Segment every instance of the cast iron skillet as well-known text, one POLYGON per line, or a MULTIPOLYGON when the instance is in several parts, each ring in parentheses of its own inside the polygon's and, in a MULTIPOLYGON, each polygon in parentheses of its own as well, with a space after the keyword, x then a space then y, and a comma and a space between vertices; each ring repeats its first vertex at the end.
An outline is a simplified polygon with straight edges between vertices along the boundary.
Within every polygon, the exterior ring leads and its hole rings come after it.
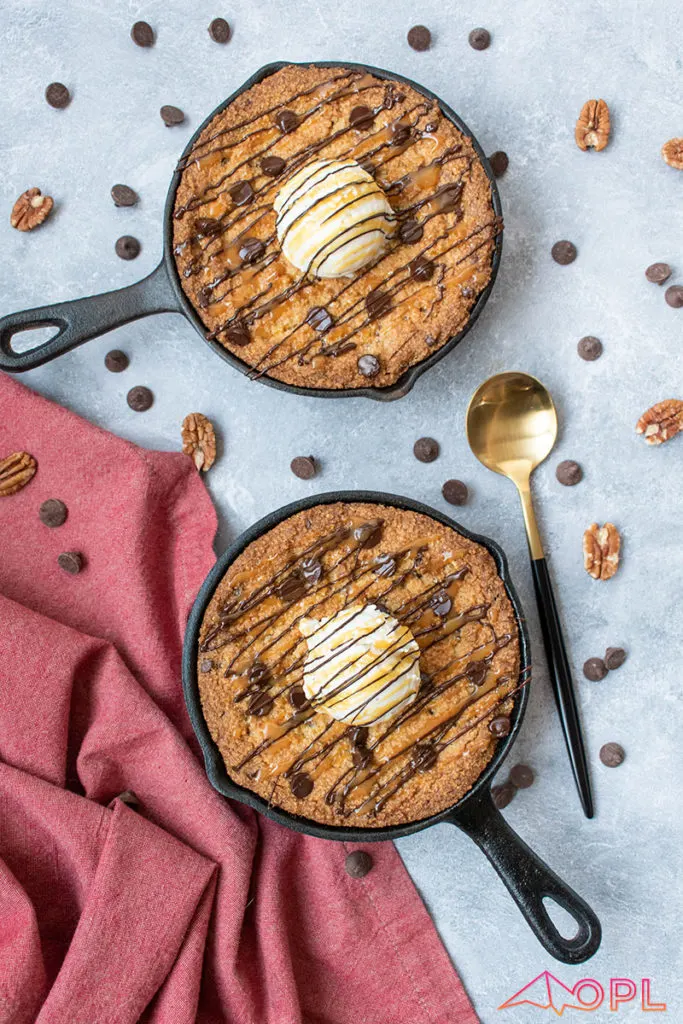
POLYGON ((516 696, 510 735, 500 742, 492 760, 470 791, 453 806, 430 817, 398 826, 370 828, 325 825, 290 813, 271 805, 259 795, 235 783, 228 774, 219 751, 210 734, 202 712, 196 670, 199 631, 206 608, 228 567, 251 542, 294 514, 317 505, 338 502, 363 502, 387 505, 427 515, 486 547, 492 555, 513 607, 519 630, 522 667, 529 667, 529 642, 524 616, 510 579, 506 557, 500 547, 491 540, 472 533, 454 521, 421 503, 402 497, 376 492, 351 491, 323 493, 292 503, 266 516, 243 533, 219 559, 202 586, 188 620, 183 653, 183 687, 190 719, 203 752, 207 774, 213 786, 225 796, 242 802, 288 828, 325 839, 356 842, 391 840, 414 833, 439 822, 450 822, 466 832, 483 851, 499 875, 542 945, 554 958, 567 963, 581 963, 591 957, 600 946, 601 924, 585 901, 558 877, 516 834, 494 806, 490 791, 490 783, 519 731, 528 699, 528 685, 521 689, 516 696), (563 938, 550 918, 542 901, 547 897, 555 901, 573 917, 579 928, 572 939, 563 938))
MULTIPOLYGON (((176 169, 168 191, 164 215, 164 250, 161 262, 151 274, 135 284, 99 295, 63 302, 10 314, 0 320, 0 369, 10 372, 20 372, 35 368, 116 327, 154 313, 175 312, 182 313, 216 354, 244 374, 249 374, 251 367, 217 342, 206 337, 207 330, 180 286, 173 254, 173 208, 181 171, 176 169), (12 338, 17 332, 47 326, 59 327, 59 331, 46 342, 28 351, 19 352, 12 348, 12 338)), ((382 401, 397 399, 407 394, 421 375, 455 347, 472 327, 488 299, 498 271, 502 247, 502 232, 495 240, 491 280, 479 297, 464 328, 423 361, 409 368, 393 385, 381 388, 366 387, 342 389, 309 388, 291 385, 265 375, 256 379, 279 390, 316 397, 366 397, 382 401)), ((503 216, 500 199, 493 173, 481 147, 461 118, 429 90, 398 74, 370 66, 340 61, 306 62, 301 66, 342 67, 369 72, 380 78, 389 78, 403 82, 439 104, 442 111, 471 142, 489 178, 494 212, 499 217, 503 216)), ((240 94, 291 62, 275 62, 261 68, 207 117, 182 152, 180 163, 187 157, 200 134, 214 117, 222 111, 240 94)))

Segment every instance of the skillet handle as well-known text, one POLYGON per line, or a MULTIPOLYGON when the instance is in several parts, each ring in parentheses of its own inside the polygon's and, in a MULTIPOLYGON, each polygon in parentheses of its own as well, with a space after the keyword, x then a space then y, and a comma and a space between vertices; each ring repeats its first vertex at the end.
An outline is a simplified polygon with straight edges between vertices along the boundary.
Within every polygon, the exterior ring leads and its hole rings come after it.
POLYGON ((447 818, 469 835, 485 854, 508 889, 534 933, 546 950, 557 960, 570 964, 583 963, 597 951, 601 940, 601 924, 586 902, 554 873, 517 835, 494 806, 490 792, 487 787, 481 794, 468 798, 460 808, 447 818), (574 918, 578 926, 578 933, 571 940, 562 936, 545 909, 542 897, 550 897, 574 918))
POLYGON ((145 278, 127 287, 97 295, 13 313, 0 319, 0 369, 15 373, 33 369, 69 351, 79 345, 116 327, 157 312, 180 312, 181 308, 174 292, 164 260, 145 278), (12 349, 12 338, 16 333, 46 326, 59 327, 59 331, 46 342, 28 351, 19 352, 12 349))

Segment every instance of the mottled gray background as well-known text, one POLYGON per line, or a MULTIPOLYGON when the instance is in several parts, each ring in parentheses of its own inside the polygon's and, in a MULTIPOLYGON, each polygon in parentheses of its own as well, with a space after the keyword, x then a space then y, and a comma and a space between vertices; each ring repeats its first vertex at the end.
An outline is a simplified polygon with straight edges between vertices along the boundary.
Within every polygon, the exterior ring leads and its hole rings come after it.
MULTIPOLYGON (((534 765, 538 781, 505 811, 510 822, 595 908, 604 925, 603 947, 588 966, 557 966, 542 950, 480 852, 454 828, 444 825, 400 842, 400 849, 484 1022, 549 1020, 548 1013, 526 1006, 497 1013, 497 1006, 546 967, 568 984, 582 977, 652 977, 654 998, 668 1000, 670 1020, 681 1020, 681 687, 678 660, 682 640, 680 515, 683 438, 651 450, 634 433, 635 420, 654 401, 681 394, 683 311, 672 310, 642 272, 654 260, 668 260, 683 283, 683 174, 665 166, 658 153, 664 140, 683 133, 681 70, 682 8, 673 0, 650 5, 627 0, 486 1, 400 0, 231 0, 224 5, 163 0, 136 3, 2 0, 0 41, 2 312, 126 285, 155 267, 161 252, 161 217, 168 181, 179 151, 206 114, 259 66, 275 59, 341 58, 366 61, 412 76, 437 92, 463 116, 488 152, 503 147, 511 160, 501 186, 506 226, 503 264, 493 296, 472 334, 404 399, 389 406, 359 400, 335 402, 297 398, 249 382, 213 356, 183 319, 169 314, 130 325, 24 377, 24 382, 118 434, 153 448, 178 449, 180 421, 187 412, 201 410, 219 426, 224 451, 206 480, 220 513, 219 549, 262 514, 304 494, 336 488, 376 488, 414 496, 445 511, 440 484, 453 475, 468 481, 472 499, 458 514, 463 524, 498 539, 508 553, 534 637, 535 678, 530 710, 513 757, 534 765), (521 515, 512 485, 481 468, 469 451, 463 432, 466 402, 478 383, 496 371, 515 368, 536 373, 553 391, 562 424, 557 450, 535 476, 536 497, 582 706, 597 803, 597 819, 588 823, 580 812, 547 682, 532 594, 521 515), (623 565, 614 581, 596 584, 582 571, 581 534, 591 521, 614 520, 623 535, 623 565), (606 98, 613 116, 613 140, 602 154, 580 153, 573 141, 574 120, 586 98, 606 98), (41 230, 25 236, 11 230, 7 218, 16 194, 35 184, 56 198, 56 212, 41 230), (618 643, 629 649, 628 663, 601 683, 588 683, 580 673, 584 659, 618 643), (582 462, 586 478, 575 489, 563 489, 553 477, 556 463, 567 456, 582 462), (132 384, 148 384, 157 396, 153 409, 142 416, 127 409, 125 393, 132 384), (288 471, 291 456, 312 453, 321 460, 321 477, 305 484, 288 471), (407 47, 405 34, 414 22, 427 24, 435 36, 432 50, 418 55, 407 47), (130 42, 129 27, 138 17, 150 21, 158 34, 155 48, 142 51, 130 42), (427 433, 441 441, 442 455, 427 467, 410 454, 415 439, 427 433), (589 332, 604 340, 604 356, 594 365, 578 360, 575 342, 589 332), (63 112, 44 103, 44 87, 55 78, 71 88, 74 102, 63 112), (596 753, 608 739, 623 743, 628 759, 617 771, 602 767, 596 753), (572 238, 580 255, 570 268, 553 264, 548 251, 557 238, 572 238), (142 240, 141 257, 126 264, 114 255, 114 240, 126 232, 142 240), (114 209, 108 189, 121 180, 142 196, 135 209, 114 209), (206 25, 218 14, 232 21, 235 36, 224 48, 210 41, 206 25), (131 369, 118 377, 104 371, 103 356, 114 345, 130 353, 131 369), (164 128, 157 111, 164 102, 182 106, 188 119, 180 128, 164 128), (490 50, 475 53, 466 34, 479 24, 493 32, 490 50)), ((633 1004, 613 1016, 605 1006, 593 1020, 646 1019, 633 1004)))

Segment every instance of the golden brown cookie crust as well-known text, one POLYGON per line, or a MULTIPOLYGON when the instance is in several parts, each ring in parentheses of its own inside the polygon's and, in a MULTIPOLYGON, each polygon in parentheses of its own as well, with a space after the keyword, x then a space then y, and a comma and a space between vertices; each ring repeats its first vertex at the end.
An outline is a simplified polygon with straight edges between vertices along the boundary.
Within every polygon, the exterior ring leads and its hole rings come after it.
POLYGON ((183 170, 175 201, 174 251, 182 287, 211 335, 258 373, 295 385, 330 389, 392 385, 407 368, 425 359, 465 326, 476 300, 490 280, 495 237, 500 229, 493 211, 489 180, 470 142, 443 114, 438 105, 407 85, 347 69, 288 65, 237 97, 203 132, 183 170), (422 238, 411 244, 395 242, 379 262, 351 278, 306 281, 278 250, 272 201, 287 175, 312 159, 367 159, 398 217, 414 216, 423 226, 422 238), (262 260, 245 267, 238 252, 246 236, 268 242, 262 260), (368 316, 366 297, 379 287, 391 293, 391 310, 373 319, 368 316), (334 317, 335 325, 323 335, 305 322, 310 309, 323 306, 334 317), (377 111, 373 124, 356 129, 349 125, 350 111, 360 104, 377 111), (435 265, 430 280, 414 279, 408 266, 421 252, 435 265), (283 157, 287 166, 278 178, 267 177, 260 166, 263 155, 283 157), (283 134, 273 120, 284 108, 300 115, 297 129, 283 134), (248 181, 255 195, 244 206, 236 206, 228 189, 248 181), (370 378, 358 371, 358 359, 369 354, 379 359, 380 373, 370 378), (200 218, 220 220, 220 232, 216 236, 198 237, 200 218), (462 185, 455 209, 442 210, 445 186, 462 185), (410 126, 410 139, 397 147, 392 127, 397 122, 410 126), (227 330, 240 324, 248 328, 248 344, 237 344, 227 330), (285 301, 271 301, 284 292, 285 301))
POLYGON ((295 514, 250 544, 228 569, 209 604, 201 627, 198 677, 203 713, 231 777, 282 809, 328 824, 375 827, 416 821, 451 806, 470 789, 492 757, 497 743, 487 725, 494 716, 510 715, 520 675, 519 637, 513 609, 489 551, 427 516, 382 505, 341 502, 317 507, 295 514), (415 704, 390 720, 370 725, 365 747, 374 753, 367 769, 354 769, 351 727, 320 710, 294 709, 291 691, 301 686, 306 645, 296 625, 301 616, 328 617, 347 604, 377 602, 410 627, 421 648, 420 667, 426 677, 415 704), (319 580, 290 602, 263 589, 275 576, 278 587, 304 556, 320 562, 319 580), (444 729, 436 760, 426 771, 411 771, 409 761, 444 729), (256 662, 266 667, 265 685, 236 700, 250 686, 249 667, 256 662), (301 771, 313 782, 310 794, 296 797, 291 778, 301 771), (431 598, 445 589, 452 605, 445 615, 434 612, 431 598), (353 532, 379 522, 370 547, 362 547, 353 532), (389 575, 375 571, 388 554, 395 563, 389 575), (265 715, 250 713, 251 701, 265 706, 265 715), (394 793, 396 772, 408 774, 394 793), (342 801, 343 786, 351 779, 354 785, 342 801))

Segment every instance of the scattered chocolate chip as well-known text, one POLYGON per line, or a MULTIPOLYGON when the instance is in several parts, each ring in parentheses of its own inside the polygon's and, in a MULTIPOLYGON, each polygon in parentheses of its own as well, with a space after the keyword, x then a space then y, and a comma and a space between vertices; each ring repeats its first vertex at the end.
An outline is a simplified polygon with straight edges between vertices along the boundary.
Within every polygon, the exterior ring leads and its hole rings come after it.
POLYGON ((463 184, 459 182, 457 183, 448 183, 440 187, 435 194, 435 199, 441 212, 451 212, 457 208, 460 202, 463 190, 463 184))
POLYGON ((627 657, 626 651, 622 648, 608 647, 605 654, 604 663, 609 671, 613 671, 621 667, 624 663, 627 657))
POLYGON ((410 273, 413 278, 420 281, 425 281, 431 279, 434 273, 435 267, 434 263, 423 255, 420 255, 410 263, 410 273))
POLYGON ((508 736, 511 730, 511 723, 509 717, 505 716, 496 716, 491 721, 488 726, 489 731, 497 738, 502 738, 508 736))
POLYGON ((307 698, 303 687, 296 685, 289 692, 289 700, 291 705, 298 710, 302 708, 307 702, 307 698))
POLYGON ((601 356, 603 349, 601 341, 593 336, 587 336, 580 339, 577 345, 577 350, 580 357, 586 361, 595 361, 601 356))
POLYGON ((254 194, 253 189, 249 181, 240 181, 230 186, 229 193, 235 205, 240 206, 245 205, 253 199, 254 194))
POLYGON ((415 442, 413 449, 414 456, 421 462, 426 463, 431 463, 438 457, 440 450, 438 442, 434 439, 430 437, 422 437, 415 442))
POLYGON ((403 146, 411 138, 411 127, 403 122, 398 121, 391 124, 391 144, 394 146, 403 146))
POLYGON ((445 500, 451 504, 460 506, 466 504, 468 497, 468 489, 465 483, 456 479, 451 479, 446 481, 442 487, 442 494, 445 500))
POLYGON ((155 41, 155 35, 154 31, 150 25, 143 21, 137 21, 132 27, 130 34, 132 39, 135 44, 141 47, 146 48, 153 46, 155 41))
POLYGON ((112 350, 106 354, 104 361, 106 369, 113 373, 117 373, 125 371, 129 365, 129 358, 122 350, 112 350))
POLYGON ((238 323, 227 330, 227 340, 231 343, 240 347, 244 347, 250 343, 251 339, 248 329, 244 324, 238 323))
POLYGON ((487 49, 489 47, 491 40, 490 32, 484 28, 479 27, 474 29, 469 33, 468 40, 471 47, 479 51, 487 49))
POLYGON ((395 558, 391 555, 386 553, 378 555, 373 564, 373 570, 377 576, 385 578, 393 576, 396 570, 397 566, 395 558))
POLYGON ((140 242, 133 236, 126 235, 119 238, 115 244, 115 253, 122 259, 127 260, 131 260, 137 257, 141 250, 140 242))
POLYGON ((306 589, 303 575, 295 571, 290 574, 275 590, 276 595, 285 603, 292 603, 300 599, 305 595, 306 589))
POLYGON ((304 579, 307 585, 312 586, 316 585, 320 580, 323 574, 323 566, 319 559, 314 556, 311 556, 304 559, 301 563, 301 571, 304 579))
POLYGON ((625 752, 622 746, 614 742, 610 742, 603 745, 600 750, 599 755, 600 759, 605 766, 612 767, 616 767, 621 765, 625 758, 625 752))
POLYGON ((71 96, 67 87, 61 83, 57 82, 53 82, 46 87, 45 97, 48 104, 55 109, 63 109, 67 107, 71 100, 71 96))
POLYGON ((375 547, 379 542, 382 536, 383 530, 383 521, 378 520, 376 521, 364 523, 354 528, 353 533, 353 538, 358 542, 361 549, 369 549, 375 547))
POLYGON ((315 306, 310 309, 306 317, 306 323, 312 327, 317 331, 322 333, 328 330, 332 327, 334 321, 331 315, 325 307, 319 306, 315 306))
POLYGON ((364 376, 370 378, 377 376, 380 371, 380 361, 373 355, 368 354, 360 357, 357 362, 357 366, 360 373, 364 376))
POLYGON ((152 391, 145 386, 135 386, 128 391, 127 398, 127 403, 132 410, 139 412, 147 411, 153 405, 154 397, 152 391))
POLYGON ((683 307, 683 286, 679 285, 674 285, 667 288, 665 294, 665 300, 670 307, 675 308, 679 308, 683 307))
POLYGON ((42 523, 51 528, 55 528, 61 526, 67 520, 68 512, 66 505, 60 499, 48 499, 41 504, 39 511, 39 517, 42 523))
POLYGON ((256 658, 250 666, 247 674, 251 685, 260 688, 268 685, 270 678, 270 672, 267 665, 256 658))
POLYGON ((310 795, 313 789, 313 780, 304 772, 297 772, 290 780, 290 787, 293 794, 297 799, 302 799, 310 795))
POLYGON ((593 657, 586 660, 583 666, 583 672, 585 677, 592 681, 601 681, 607 674, 608 669, 603 659, 597 657, 593 657))
POLYGON ((375 119, 375 113, 368 107, 364 105, 360 105, 352 108, 349 117, 349 122, 350 126, 359 130, 365 130, 372 126, 375 119))
POLYGON ((366 295, 366 307, 369 319, 375 319, 385 314, 391 307, 391 296, 380 288, 375 288, 366 295))
POLYGON ((407 40, 411 48, 417 51, 422 52, 428 50, 431 45, 431 33, 429 29, 422 25, 415 25, 407 32, 407 40))
POLYGON ((439 591, 430 599, 429 604, 433 612, 438 616, 442 618, 446 617, 450 612, 452 608, 452 600, 446 591, 439 591))
POLYGON ((517 764, 510 770, 509 777, 510 783, 517 789, 524 789, 528 788, 533 784, 535 777, 534 771, 530 766, 523 764, 517 764))
POLYGON ((165 105, 160 108, 160 115, 166 126, 168 127, 180 125, 184 122, 185 118, 184 112, 178 107, 171 105, 165 105))
POLYGON ((265 251, 265 245, 262 240, 253 236, 244 238, 239 248, 239 255, 243 263, 248 264, 254 263, 262 257, 265 251))
POLYGON ((409 218, 401 223, 398 233, 400 241, 406 244, 413 244, 419 241, 423 235, 423 227, 418 221, 413 218, 409 218))
POLYGON ((315 460, 313 456, 298 456, 291 460, 290 466, 292 473, 301 480, 309 480, 316 476, 317 470, 315 460))
POLYGON ((280 175, 286 166, 286 162, 283 158, 273 155, 264 157, 261 161, 261 169, 264 174, 271 177, 276 177, 280 175))
POLYGON ((248 712, 255 717, 265 717, 272 711, 274 704, 272 697, 265 690, 258 690, 251 698, 248 705, 248 712))
POLYGON ((111 196, 114 202, 117 207, 130 207, 136 205, 139 200, 137 193, 131 188, 124 184, 115 184, 111 190, 111 196))
POLYGON ((361 850, 357 850, 347 855, 345 859, 345 870, 350 877, 358 879, 365 877, 373 867, 373 860, 370 854, 361 850))
POLYGON ((504 151, 496 151, 489 157, 489 161, 494 177, 498 178, 502 177, 508 168, 509 163, 509 159, 507 155, 504 151))
POLYGON ((200 237, 211 237, 220 233, 223 227, 222 223, 219 219, 208 217, 199 217, 194 220, 194 226, 195 230, 200 237))
POLYGON ((573 243, 567 240, 560 240, 553 245, 551 251, 551 255, 554 261, 561 265, 569 265, 577 258, 577 250, 573 243))
POLYGON ((410 760, 410 764, 413 769, 420 773, 426 772, 433 767, 436 763, 438 756, 437 752, 431 744, 418 744, 415 748, 410 760))
POLYGON ((208 28, 209 35, 214 42, 224 44, 230 40, 231 36, 231 29, 229 24, 223 17, 217 17, 212 20, 208 28))
POLYGON ((360 748, 366 746, 369 735, 369 729, 364 726, 358 726, 351 729, 349 736, 351 744, 356 747, 360 748))
POLYGON ((200 671, 203 673, 208 673, 213 668, 213 663, 211 659, 202 659, 200 666, 200 671))
POLYGON ((479 687, 485 682, 488 673, 488 669, 485 661, 480 661, 469 662, 465 672, 468 678, 474 686, 479 687))
POLYGON ((495 807, 500 810, 508 806, 513 799, 516 793, 515 787, 511 783, 507 782, 492 787, 491 794, 495 807))
POLYGON ((645 274, 648 281, 661 285, 671 276, 671 269, 669 265, 665 263, 659 262, 651 265, 646 269, 645 274))
POLYGON ((80 552, 71 551, 62 553, 57 557, 58 566, 71 575, 76 575, 81 572, 83 565, 83 557, 80 552))
POLYGON ((583 475, 581 467, 578 463, 572 460, 564 460, 556 467, 556 478, 563 486, 573 486, 579 483, 582 479, 583 475))
POLYGON ((290 133, 298 127, 299 121, 298 115, 292 110, 285 109, 278 112, 275 116, 275 123, 283 134, 290 133))

